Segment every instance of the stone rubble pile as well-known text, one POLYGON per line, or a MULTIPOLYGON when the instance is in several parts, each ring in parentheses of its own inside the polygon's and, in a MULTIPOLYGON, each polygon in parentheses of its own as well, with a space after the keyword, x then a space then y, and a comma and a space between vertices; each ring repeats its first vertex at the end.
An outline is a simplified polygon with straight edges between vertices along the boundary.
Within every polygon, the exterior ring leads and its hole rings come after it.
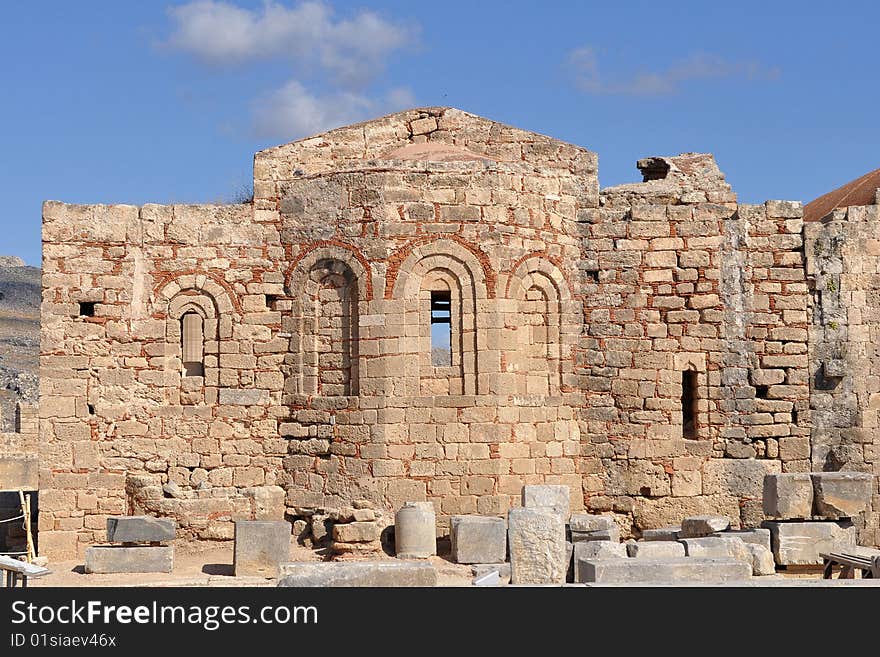
POLYGON ((383 556, 383 535, 387 527, 391 525, 390 519, 369 500, 354 500, 351 506, 339 507, 298 507, 294 509, 293 533, 300 544, 317 549, 327 548, 334 559, 383 556))

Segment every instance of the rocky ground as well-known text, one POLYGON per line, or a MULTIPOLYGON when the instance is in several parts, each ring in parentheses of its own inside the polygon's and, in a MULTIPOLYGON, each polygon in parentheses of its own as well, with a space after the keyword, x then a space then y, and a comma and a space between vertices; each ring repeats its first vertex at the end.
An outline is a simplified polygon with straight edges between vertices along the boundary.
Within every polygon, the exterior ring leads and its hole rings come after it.
POLYGON ((13 427, 15 402, 20 401, 37 401, 38 391, 39 321, 41 294, 41 272, 39 268, 26 266, 19 258, 0 256, 0 431, 10 431, 13 427))

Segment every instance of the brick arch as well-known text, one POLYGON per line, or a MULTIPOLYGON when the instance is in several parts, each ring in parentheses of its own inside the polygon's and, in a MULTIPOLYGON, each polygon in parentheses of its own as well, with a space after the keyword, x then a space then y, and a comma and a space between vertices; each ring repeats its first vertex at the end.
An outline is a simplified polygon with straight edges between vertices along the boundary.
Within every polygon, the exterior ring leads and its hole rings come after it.
POLYGON ((168 312, 171 300, 183 291, 192 291, 205 294, 212 299, 219 315, 233 311, 242 312, 236 295, 227 283, 218 279, 212 275, 196 271, 173 273, 164 278, 156 285, 154 295, 156 310, 164 314, 168 312))
POLYGON ((468 272, 467 280, 462 280, 463 285, 468 284, 473 285, 474 299, 495 297, 495 274, 490 265, 488 256, 477 247, 456 236, 448 236, 412 241, 389 257, 385 293, 385 299, 400 298, 417 290, 420 283, 420 278, 431 269, 441 267, 440 262, 445 259, 449 266, 468 272))
POLYGON ((328 240, 315 243, 304 247, 294 259, 285 275, 285 286, 288 294, 295 296, 298 290, 304 289, 308 273, 315 264, 323 259, 339 261, 349 267, 357 280, 358 297, 360 301, 372 301, 373 295, 372 274, 370 264, 356 247, 342 242, 328 240))
POLYGON ((537 273, 542 273, 552 280, 562 301, 569 301, 575 297, 571 284, 562 272, 557 261, 544 252, 532 252, 518 259, 511 268, 511 274, 508 278, 505 290, 505 298, 511 298, 512 286, 515 282, 521 285, 530 274, 537 273))

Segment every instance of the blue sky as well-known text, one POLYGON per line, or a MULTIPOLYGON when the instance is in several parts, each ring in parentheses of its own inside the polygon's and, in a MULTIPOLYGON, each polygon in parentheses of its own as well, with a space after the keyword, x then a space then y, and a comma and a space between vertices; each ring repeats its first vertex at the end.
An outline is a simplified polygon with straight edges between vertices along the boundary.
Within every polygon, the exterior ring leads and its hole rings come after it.
POLYGON ((18 254, 34 265, 40 262, 40 206, 45 198, 74 202, 212 202, 230 200, 250 179, 254 151, 340 124, 376 116, 407 106, 449 105, 597 150, 601 186, 637 180, 635 160, 646 156, 710 150, 743 202, 761 202, 768 198, 809 200, 880 165, 875 109, 879 97, 875 46, 880 6, 873 3, 740 2, 736 3, 578 2, 386 1, 280 2, 124 2, 105 0, 5 3, 1 46, 4 97, 0 105, 0 188, 3 194, 1 254, 18 254))

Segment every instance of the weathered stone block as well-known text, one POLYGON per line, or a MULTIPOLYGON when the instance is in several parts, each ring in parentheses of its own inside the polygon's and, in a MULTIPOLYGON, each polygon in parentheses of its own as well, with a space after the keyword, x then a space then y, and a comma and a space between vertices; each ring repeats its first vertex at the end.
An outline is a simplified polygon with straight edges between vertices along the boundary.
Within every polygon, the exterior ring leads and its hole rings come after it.
POLYGON ((380 536, 380 528, 378 523, 371 521, 358 521, 347 523, 335 523, 333 527, 333 540, 341 542, 348 543, 369 542, 378 540, 380 536))
POLYGON ((344 562, 319 562, 285 563, 280 568, 278 587, 432 587, 437 585, 437 570, 427 562, 406 562, 390 561, 344 562))
POLYGON ((673 526, 669 527, 666 527, 641 530, 641 541, 675 541, 679 538, 679 534, 681 530, 681 526, 673 526))
POLYGON ((745 543, 746 548, 750 552, 752 559, 752 574, 756 576, 775 575, 775 561, 772 551, 767 547, 761 544, 753 543, 745 543))
POLYGON ((679 585, 691 583, 710 584, 721 584, 732 581, 747 580, 751 574, 751 564, 731 559, 713 558, 679 557, 667 559, 581 559, 578 564, 579 571, 585 583, 628 584, 662 584, 679 585))
POLYGON ((770 530, 772 549, 777 565, 820 565, 824 562, 819 555, 824 552, 845 550, 856 546, 856 529, 850 520, 839 521, 816 521, 794 522, 765 521, 762 525, 770 530))
POLYGON ((177 524, 175 520, 168 518, 158 518, 147 516, 121 516, 107 518, 106 525, 108 542, 162 542, 174 540, 176 536, 177 524))
POLYGON ((687 556, 685 546, 681 543, 677 541, 644 541, 628 543, 627 548, 628 556, 634 558, 644 558, 657 559, 674 558, 687 556))
POLYGON ((278 577, 279 565, 289 560, 291 534, 291 524, 286 521, 235 521, 234 538, 234 557, 233 568, 236 576, 248 575, 253 576, 278 577))
POLYGON ((123 573, 171 573, 173 566, 173 548, 168 546, 94 546, 86 549, 85 556, 85 572, 100 574, 123 573))
POLYGON ((730 527, 730 518, 726 516, 705 515, 686 517, 682 522, 681 529, 679 533, 680 538, 696 538, 709 536, 716 532, 724 531, 730 527))
POLYGON ((37 490, 39 486, 39 461, 37 456, 23 455, 2 455, 0 459, 0 490, 14 490, 18 489, 29 490, 37 490))
POLYGON ((268 391, 260 389, 244 389, 222 388, 219 391, 219 403, 226 405, 243 405, 245 406, 256 405, 268 402, 268 391))
POLYGON ((509 510, 508 519, 508 535, 513 584, 527 584, 564 583, 567 569, 565 527, 562 515, 548 508, 517 508, 509 510))
POLYGON ((743 541, 738 538, 726 537, 709 537, 680 539, 680 543, 684 546, 687 557, 722 558, 730 558, 751 564, 752 559, 751 554, 743 541))
POLYGON ((814 492, 812 479, 808 473, 787 473, 783 474, 772 474, 765 476, 763 490, 763 512, 768 518, 789 519, 809 519, 812 514, 814 492))
POLYGON ((617 525, 613 517, 608 515, 577 514, 573 514, 569 520, 569 526, 572 532, 589 532, 614 529, 617 525))
POLYGON ((580 573, 578 564, 584 559, 616 559, 627 558, 626 544, 609 541, 589 541, 573 544, 573 558, 574 566, 573 581, 580 584, 584 581, 582 572, 580 573))
POLYGON ((476 564, 472 565, 472 574, 476 577, 480 577, 494 571, 499 574, 499 584, 510 584, 511 570, 509 563, 497 563, 495 564, 476 564))
POLYGON ((453 560, 458 563, 470 564, 481 563, 500 563, 506 561, 507 541, 507 528, 503 518, 476 516, 453 516, 450 521, 450 532, 452 555, 453 560))
POLYGON ((435 512, 432 504, 428 502, 407 502, 395 515, 395 543, 396 557, 406 559, 427 558, 436 554, 436 521, 435 512))
POLYGON ((771 541, 769 528, 752 528, 750 529, 730 530, 720 533, 713 534, 712 537, 731 538, 737 538, 748 544, 754 544, 763 546, 771 551, 771 541))
POLYGON ((574 543, 585 541, 605 541, 620 542, 620 528, 616 525, 607 529, 599 529, 592 531, 571 531, 571 541, 574 543))
POLYGON ((829 472, 825 473, 811 473, 814 492, 814 507, 817 515, 832 519, 849 518, 856 516, 867 508, 871 500, 873 489, 873 475, 869 473, 851 472, 829 472))
POLYGON ((527 485, 522 487, 522 506, 525 508, 550 508, 567 520, 570 514, 570 490, 569 486, 561 485, 527 485))

